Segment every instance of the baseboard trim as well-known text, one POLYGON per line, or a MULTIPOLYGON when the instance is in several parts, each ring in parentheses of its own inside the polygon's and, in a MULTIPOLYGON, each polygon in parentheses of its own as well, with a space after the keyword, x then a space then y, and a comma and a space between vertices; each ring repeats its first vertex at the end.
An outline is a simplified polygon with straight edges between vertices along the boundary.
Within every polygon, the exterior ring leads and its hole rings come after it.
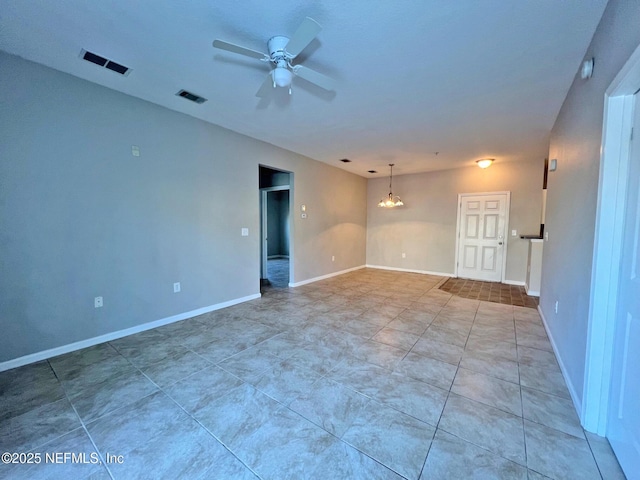
POLYGON ((365 265, 362 265, 355 267, 324 275, 305 280, 298 282, 288 284, 289 287, 296 287, 304 285, 326 279, 337 276, 354 271, 365 268, 365 265))
POLYGON ((449 277, 455 277, 455 274, 451 273, 447 273, 430 271, 410 269, 401 268, 367 264, 366 267, 371 268, 385 270, 412 273, 424 274, 429 275, 449 277))
POLYGON ((582 409, 582 405, 577 394, 562 360, 562 358, 559 354, 558 349, 550 330, 548 323, 539 304, 538 306, 538 311, 553 349, 555 356, 568 389, 573 403, 581 423, 581 425, 583 420, 581 415, 582 409))
POLYGON ((524 281, 507 280, 505 279, 502 283, 509 285, 520 286, 526 287, 526 285, 524 281))
POLYGON ((261 298, 261 293, 255 294, 212 305, 139 325, 122 330, 105 334, 58 347, 27 355, 0 363, 0 372, 44 360, 53 357, 96 345, 102 343, 131 335, 203 314, 259 298, 261 298))
POLYGON ((525 284, 525 291, 528 296, 533 296, 540 297, 540 292, 538 291, 534 291, 529 289, 529 286, 525 284))

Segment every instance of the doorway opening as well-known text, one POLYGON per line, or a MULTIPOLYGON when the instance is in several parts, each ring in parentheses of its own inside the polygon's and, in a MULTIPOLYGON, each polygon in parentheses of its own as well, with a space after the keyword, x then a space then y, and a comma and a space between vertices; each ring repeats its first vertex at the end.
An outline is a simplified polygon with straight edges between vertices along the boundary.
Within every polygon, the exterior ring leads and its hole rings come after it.
POLYGON ((291 280, 292 265, 290 215, 292 173, 264 166, 259 166, 259 173, 261 236, 261 290, 277 288, 287 288, 291 280))

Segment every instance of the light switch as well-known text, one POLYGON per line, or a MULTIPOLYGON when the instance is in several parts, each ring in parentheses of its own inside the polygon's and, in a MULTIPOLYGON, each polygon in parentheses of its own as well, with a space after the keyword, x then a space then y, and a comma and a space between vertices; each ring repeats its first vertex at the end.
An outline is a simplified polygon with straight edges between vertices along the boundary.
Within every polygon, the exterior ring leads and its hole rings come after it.
POLYGON ((515 229, 511 231, 511 235, 512 237, 516 237, 517 235, 517 229, 516 231, 515 229))
POLYGON ((306 205, 304 204, 302 205, 301 206, 301 212, 306 212, 306 205))
POLYGON ((133 144, 131 148, 132 154, 133 156, 138 157, 140 156, 140 149, 138 146, 134 145, 133 144))
POLYGON ((241 235, 244 236, 248 236, 249 234, 249 229, 247 228, 242 228, 241 231, 241 235))

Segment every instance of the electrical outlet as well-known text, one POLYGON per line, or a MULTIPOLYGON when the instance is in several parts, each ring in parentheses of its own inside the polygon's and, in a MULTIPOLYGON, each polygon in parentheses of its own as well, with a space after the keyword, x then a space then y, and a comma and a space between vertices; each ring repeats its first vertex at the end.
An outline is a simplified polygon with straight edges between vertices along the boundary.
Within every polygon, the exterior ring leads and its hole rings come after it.
POLYGON ((244 227, 242 228, 241 229, 241 236, 249 236, 249 229, 244 227))
POLYGON ((99 296, 94 298, 94 306, 95 308, 99 308, 103 307, 103 297, 101 296, 99 296))
POLYGON ((517 235, 517 229, 516 231, 515 229, 511 231, 511 233, 512 237, 516 237, 517 235))
POLYGON ((549 239, 549 232, 547 231, 544 232, 544 237, 545 241, 548 241, 549 239))
POLYGON ((173 291, 174 293, 178 293, 181 292, 181 286, 180 282, 177 282, 173 284, 173 291))
POLYGON ((556 299, 555 306, 555 312, 557 315, 558 311, 558 307, 559 303, 556 299))
POLYGON ((406 253, 403 253, 401 254, 402 258, 406 258, 406 253))

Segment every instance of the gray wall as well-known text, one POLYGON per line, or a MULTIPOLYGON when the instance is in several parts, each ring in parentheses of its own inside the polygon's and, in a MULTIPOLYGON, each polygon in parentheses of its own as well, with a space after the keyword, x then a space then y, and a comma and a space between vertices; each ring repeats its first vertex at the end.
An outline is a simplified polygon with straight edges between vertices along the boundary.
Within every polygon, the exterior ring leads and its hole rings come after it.
POLYGON ((294 278, 290 279, 291 284, 355 267, 364 265, 366 253, 367 187, 366 179, 329 166, 321 162, 309 161, 301 166, 299 157, 283 155, 261 163, 280 169, 292 172, 293 185, 290 193, 293 197, 291 216, 291 236, 290 254, 293 258, 294 278), (306 205, 307 218, 301 219, 301 205, 306 205), (333 255, 336 261, 330 260, 333 255))
POLYGON ((549 158, 558 158, 558 170, 549 173, 545 230, 549 232, 549 239, 544 246, 541 297, 540 307, 548 323, 550 332, 577 398, 582 402, 590 290, 603 118, 604 94, 613 79, 640 42, 640 2, 610 0, 584 58, 595 57, 594 76, 588 81, 582 81, 577 73, 552 130, 549 158), (553 310, 556 299, 559 303, 558 314, 553 310))
POLYGON ((292 235, 296 282, 365 263, 366 179, 175 112, 0 52, 0 223, 0 362, 204 307, 258 293, 260 268, 258 164, 266 164, 292 171, 294 202, 309 204, 309 219, 294 218, 292 235), (93 298, 104 296, 104 308, 94 309, 93 298), (140 146, 141 157, 131 156, 131 145, 140 146), (171 284, 182 282, 182 292, 174 295, 171 284), (346 206, 334 204, 335 197, 344 197, 346 206), (242 226, 249 228, 249 237, 240 236, 242 226))
MULTIPOLYGON (((404 207, 389 209, 377 207, 377 202, 388 194, 388 178, 370 179, 368 185, 367 264, 374 265, 451 274, 455 273, 455 254, 457 211, 457 197, 459 193, 475 193, 499 191, 511 191, 511 201, 509 229, 516 229, 519 235, 524 233, 539 234, 541 213, 544 159, 526 162, 508 163, 497 163, 484 170, 474 166, 465 168, 393 177, 393 193, 400 196, 405 203, 404 207), (406 258, 400 257, 404 251, 406 258)), ((506 276, 508 281, 525 282, 529 241, 512 237, 509 231, 506 276)))

